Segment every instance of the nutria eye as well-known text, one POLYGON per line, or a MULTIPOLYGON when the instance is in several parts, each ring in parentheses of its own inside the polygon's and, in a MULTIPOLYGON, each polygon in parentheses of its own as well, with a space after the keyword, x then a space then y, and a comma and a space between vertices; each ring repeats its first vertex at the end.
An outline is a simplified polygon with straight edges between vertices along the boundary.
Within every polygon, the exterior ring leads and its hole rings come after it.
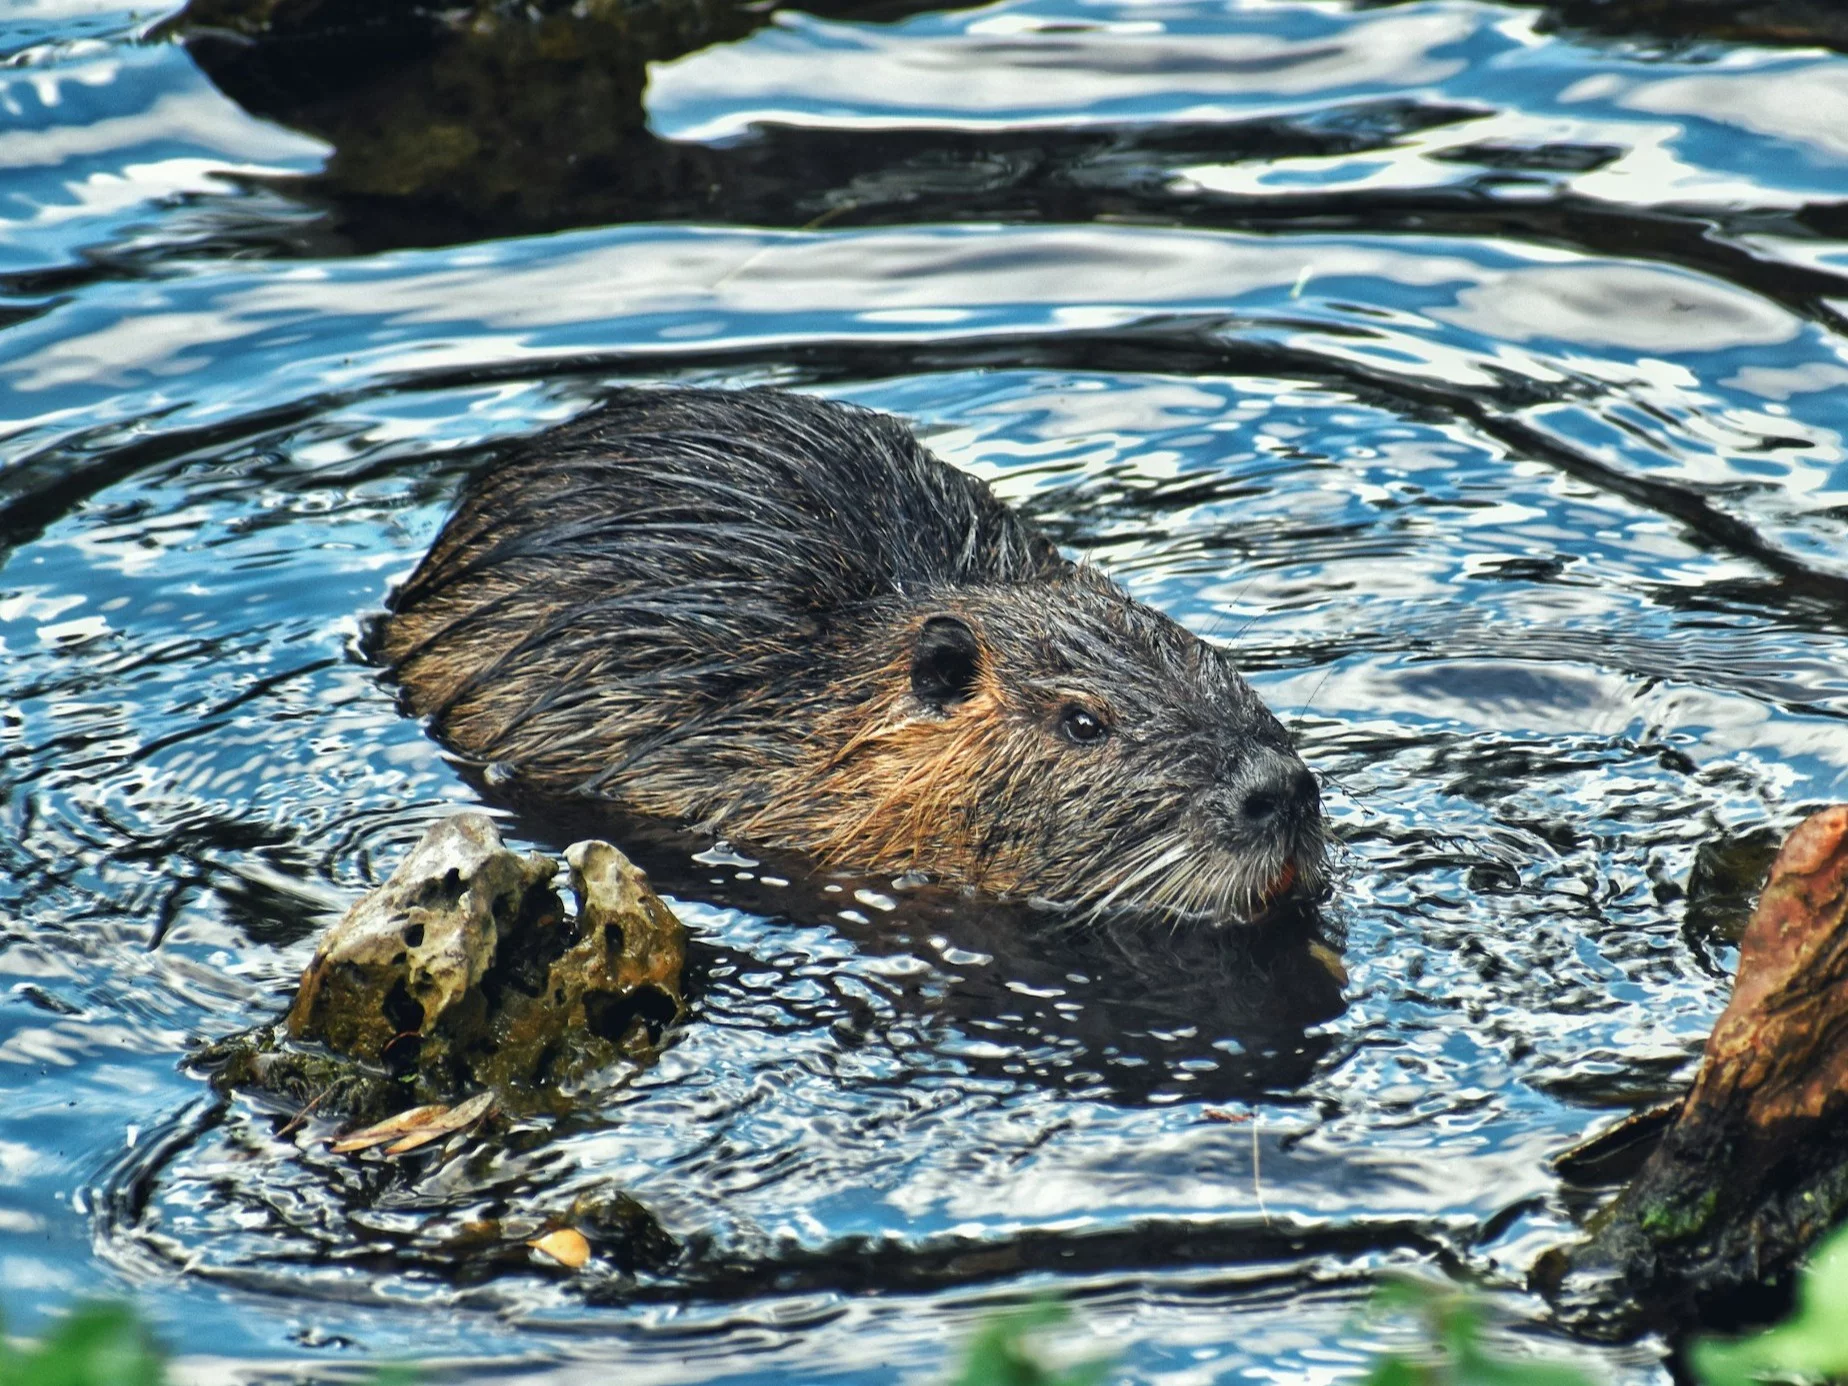
POLYGON ((1082 745, 1090 745, 1102 741, 1108 734, 1108 729, 1100 719, 1086 709, 1069 705, 1061 714, 1060 728, 1072 742, 1082 745))

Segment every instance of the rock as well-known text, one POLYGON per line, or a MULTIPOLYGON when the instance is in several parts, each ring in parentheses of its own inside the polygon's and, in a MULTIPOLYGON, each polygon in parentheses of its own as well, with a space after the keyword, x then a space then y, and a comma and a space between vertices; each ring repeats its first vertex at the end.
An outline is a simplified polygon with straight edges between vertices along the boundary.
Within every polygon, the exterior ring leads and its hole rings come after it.
POLYGON ((448 5, 410 0, 192 0, 157 32, 179 37, 210 80, 246 111, 325 139, 335 150, 321 173, 284 184, 334 208, 340 230, 362 247, 451 241, 653 218, 662 199, 692 215, 706 207, 714 177, 708 152, 655 138, 647 129, 643 100, 649 64, 742 36, 771 21, 770 9, 733 0, 471 0, 448 5))
POLYGON ((439 1107, 492 1091, 503 1111, 568 1112, 582 1090, 605 1090, 623 1070, 652 1062, 664 1031, 686 1015, 680 980, 686 952, 684 929, 623 854, 605 841, 577 842, 565 852, 577 910, 568 913, 552 884, 560 869, 552 859, 505 848, 487 815, 461 812, 433 826, 386 883, 357 902, 320 942, 285 1020, 220 1042, 202 1057, 221 1087, 249 1089, 368 1123, 418 1105, 439 1107))
POLYGON ((497 957, 502 931, 517 929, 525 912, 527 928, 555 927, 556 898, 549 889, 557 865, 540 855, 522 856, 505 848, 487 815, 463 812, 435 824, 383 886, 361 899, 323 939, 306 971, 284 1025, 293 1040, 318 1042, 352 1058, 381 1064, 407 1057, 393 1049, 425 1042, 471 1026, 458 1007, 483 1001, 479 984, 497 957))

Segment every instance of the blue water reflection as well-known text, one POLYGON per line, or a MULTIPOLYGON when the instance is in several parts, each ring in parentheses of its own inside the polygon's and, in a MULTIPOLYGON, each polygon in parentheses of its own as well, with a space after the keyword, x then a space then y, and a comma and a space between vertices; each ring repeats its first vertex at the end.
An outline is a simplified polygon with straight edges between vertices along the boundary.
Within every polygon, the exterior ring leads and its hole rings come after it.
MULTIPOLYGON (((238 176, 306 171, 318 166, 329 151, 319 141, 246 116, 215 90, 177 46, 122 43, 134 31, 119 22, 107 38, 67 38, 23 46, 0 71, 0 275, 79 265, 87 254, 130 255, 138 238, 154 233, 171 242, 202 234, 209 219, 194 200, 238 201, 238 176)), ((18 22, 11 33, 0 27, 0 49, 32 33, 18 22)))

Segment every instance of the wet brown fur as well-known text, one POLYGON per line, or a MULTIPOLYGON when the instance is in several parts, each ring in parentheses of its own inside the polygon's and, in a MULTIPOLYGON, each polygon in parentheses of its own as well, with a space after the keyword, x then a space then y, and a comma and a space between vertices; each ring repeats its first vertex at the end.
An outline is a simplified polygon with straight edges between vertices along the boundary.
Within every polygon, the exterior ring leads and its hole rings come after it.
POLYGON ((603 410, 540 439, 479 478, 395 602, 378 650, 442 741, 544 796, 594 798, 873 875, 919 871, 949 882, 1094 908, 1125 906, 1220 918, 1257 914, 1279 879, 1320 880, 1321 828, 1312 785, 1282 730, 1219 651, 1127 596, 1091 567, 1072 563, 975 480, 932 458, 892 419, 807 398, 766 391, 628 391, 603 410), (950 632, 951 694, 919 681, 927 629, 950 632), (1110 728, 1098 745, 1079 745, 1060 730, 1079 707, 1110 728), (1249 808, 1284 783, 1293 797, 1260 823, 1249 808))

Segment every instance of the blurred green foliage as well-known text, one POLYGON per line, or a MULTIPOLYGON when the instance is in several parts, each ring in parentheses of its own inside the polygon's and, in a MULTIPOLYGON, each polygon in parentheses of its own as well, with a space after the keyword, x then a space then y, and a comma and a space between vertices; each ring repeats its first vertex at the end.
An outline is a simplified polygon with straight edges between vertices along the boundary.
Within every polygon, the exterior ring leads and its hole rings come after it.
MULTIPOLYGON (((1783 1322, 1752 1335, 1734 1339, 1695 1338, 1686 1357, 1693 1377, 1702 1386, 1756 1386, 1769 1382, 1848 1381, 1848 1227, 1842 1227, 1821 1243, 1800 1275, 1793 1312, 1783 1322)), ((1431 1347, 1417 1354, 1386 1354, 1377 1360, 1366 1378, 1366 1386, 1596 1386, 1592 1379, 1574 1367, 1543 1361, 1513 1361, 1490 1355, 1483 1345, 1484 1304, 1468 1290, 1407 1279, 1383 1288, 1374 1303, 1381 1310, 1411 1313, 1420 1318, 1431 1347)))
POLYGON ((1102 1386, 1113 1364, 1109 1359, 1095 1360, 1060 1369, 1047 1364, 1034 1337, 1069 1320, 1071 1310, 1054 1302, 1039 1302, 1014 1311, 997 1315, 985 1322, 968 1348, 960 1373, 949 1386, 1102 1386))
POLYGON ((1486 1309, 1480 1297, 1465 1289, 1410 1278, 1387 1283, 1373 1301, 1377 1311, 1411 1313, 1421 1319, 1431 1349, 1416 1356, 1390 1353, 1378 1358, 1365 1380, 1367 1386, 1594 1386, 1593 1380, 1575 1367, 1543 1360, 1510 1360, 1491 1355, 1482 1343, 1486 1309))
POLYGON ((1799 1278, 1793 1312, 1784 1322, 1753 1336, 1731 1340, 1704 1338, 1689 1347, 1689 1365, 1704 1386, 1743 1386, 1764 1381, 1848 1379, 1848 1227, 1842 1227, 1822 1241, 1799 1278))
MULTIPOLYGON (((1692 1343, 1687 1360, 1700 1386, 1754 1386, 1767 1382, 1848 1380, 1848 1226, 1826 1238, 1801 1274, 1793 1312, 1783 1323, 1739 1339, 1700 1338, 1692 1343)), ((1364 1386, 1597 1386, 1576 1367, 1543 1360, 1513 1360, 1491 1354, 1484 1345, 1485 1305, 1477 1294, 1451 1286, 1407 1279, 1386 1285, 1375 1298, 1376 1310, 1412 1314, 1421 1320, 1429 1347, 1416 1354, 1388 1353, 1375 1360, 1364 1386)), ((126 1305, 93 1303, 78 1306, 55 1331, 35 1345, 14 1346, 0 1336, 0 1386, 165 1386, 164 1355, 134 1311, 126 1305)), ((1042 1335, 1070 1321, 1071 1310, 1055 1302, 1041 1302, 992 1317, 980 1328, 949 1386, 1103 1386, 1115 1363, 1098 1358, 1061 1368, 1047 1361, 1042 1335)), ((375 1386, 407 1386, 416 1378, 407 1368, 385 1368, 374 1378, 375 1386)))
MULTIPOLYGON (((133 1308, 126 1304, 94 1302, 77 1305, 52 1333, 35 1344, 15 1345, 0 1334, 0 1386, 166 1386, 166 1354, 133 1308)), ((370 1379, 370 1386, 415 1386, 420 1378, 415 1368, 396 1365, 378 1368, 370 1379)))
POLYGON ((33 1346, 18 1348, 0 1338, 0 1386, 161 1386, 165 1379, 164 1356, 134 1312, 126 1305, 92 1303, 78 1306, 50 1335, 33 1346))

